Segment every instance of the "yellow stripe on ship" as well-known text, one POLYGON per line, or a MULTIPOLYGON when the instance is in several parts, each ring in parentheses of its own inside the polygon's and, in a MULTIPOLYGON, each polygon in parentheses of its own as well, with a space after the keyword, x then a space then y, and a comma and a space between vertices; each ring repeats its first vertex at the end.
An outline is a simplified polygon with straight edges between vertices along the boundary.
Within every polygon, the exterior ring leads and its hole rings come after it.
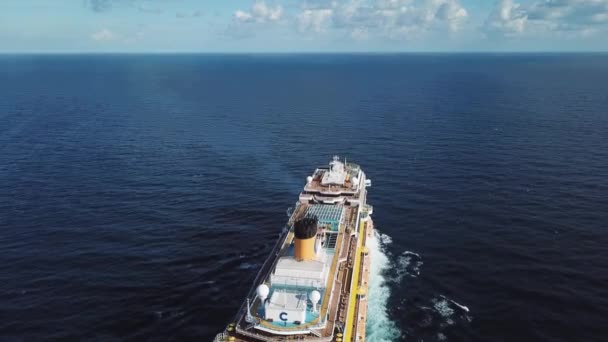
POLYGON ((348 314, 345 326, 346 327, 343 341, 348 342, 352 341, 353 332, 351 331, 354 329, 355 311, 356 296, 359 283, 360 264, 361 248, 362 243, 365 224, 364 220, 360 221, 359 233, 357 241, 357 247, 356 249, 354 265, 350 291, 350 295, 348 309, 348 314))

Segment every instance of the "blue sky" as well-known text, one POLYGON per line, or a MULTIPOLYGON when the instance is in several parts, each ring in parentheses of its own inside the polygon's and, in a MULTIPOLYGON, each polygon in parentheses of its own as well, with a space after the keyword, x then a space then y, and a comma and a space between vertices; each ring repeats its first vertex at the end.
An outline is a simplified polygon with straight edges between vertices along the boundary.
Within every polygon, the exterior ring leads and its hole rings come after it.
POLYGON ((8 53, 15 52, 333 52, 350 51, 373 52, 418 51, 608 51, 608 0, 302 0, 225 0, 221 1, 203 0, 0 0, 0 52, 8 53))

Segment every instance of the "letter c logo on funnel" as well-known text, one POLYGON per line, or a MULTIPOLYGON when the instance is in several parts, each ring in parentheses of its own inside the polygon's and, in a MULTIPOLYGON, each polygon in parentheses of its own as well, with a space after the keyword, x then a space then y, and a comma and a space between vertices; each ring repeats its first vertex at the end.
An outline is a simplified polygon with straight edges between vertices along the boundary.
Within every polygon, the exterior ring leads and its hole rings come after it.
POLYGON ((287 321, 287 315, 289 315, 285 312, 281 312, 279 316, 279 318, 283 321, 287 321))

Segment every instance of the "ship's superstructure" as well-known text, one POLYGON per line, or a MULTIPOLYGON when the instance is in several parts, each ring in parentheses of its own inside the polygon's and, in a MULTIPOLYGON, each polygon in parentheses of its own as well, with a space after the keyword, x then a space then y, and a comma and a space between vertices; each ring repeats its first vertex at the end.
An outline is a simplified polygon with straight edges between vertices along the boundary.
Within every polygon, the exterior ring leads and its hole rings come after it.
POLYGON ((319 168, 309 177, 296 205, 290 213, 290 218, 277 243, 254 281, 254 285, 232 323, 216 337, 216 341, 282 341, 286 340, 335 341, 363 341, 365 337, 365 327, 367 304, 366 298, 369 273, 369 254, 365 243, 374 230, 371 219, 372 207, 366 204, 367 188, 372 184, 358 165, 341 161, 335 156, 327 168, 319 168))

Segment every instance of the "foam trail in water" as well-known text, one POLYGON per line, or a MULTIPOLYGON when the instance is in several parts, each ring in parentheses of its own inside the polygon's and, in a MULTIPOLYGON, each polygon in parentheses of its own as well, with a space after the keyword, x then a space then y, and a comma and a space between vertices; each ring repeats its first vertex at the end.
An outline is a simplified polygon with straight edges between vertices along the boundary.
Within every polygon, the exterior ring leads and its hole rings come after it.
POLYGON ((448 323, 452 322, 450 318, 454 313, 454 309, 451 308, 447 299, 443 296, 441 296, 441 299, 433 299, 433 305, 437 313, 439 313, 443 318, 448 319, 448 323))
POLYGON ((457 303, 457 302, 442 295, 441 296, 441 297, 449 301, 456 306, 468 313, 469 312, 469 308, 467 306, 457 303))
POLYGON ((411 251, 406 251, 402 253, 405 255, 411 255, 415 256, 419 258, 421 258, 419 254, 411 251))
POLYGON ((420 267, 424 264, 419 254, 414 252, 409 251, 405 251, 397 258, 395 268, 394 266, 393 275, 391 281, 397 283, 401 283, 404 276, 407 276, 415 278, 420 275, 420 267))
MULTIPOLYGON (((374 237, 379 239, 383 245, 387 245, 392 243, 392 238, 389 236, 385 234, 375 232, 374 237)), ((380 245, 379 248, 377 249, 380 249, 380 245)))
POLYGON ((366 341, 371 342, 387 342, 399 340, 400 333, 395 323, 389 319, 387 311, 387 306, 389 295, 389 290, 387 286, 387 282, 383 274, 385 269, 390 267, 389 259, 384 252, 378 239, 381 239, 384 244, 391 238, 383 234, 374 233, 373 237, 367 241, 367 245, 370 250, 371 257, 370 274, 370 282, 368 300, 368 309, 366 329, 366 341))

